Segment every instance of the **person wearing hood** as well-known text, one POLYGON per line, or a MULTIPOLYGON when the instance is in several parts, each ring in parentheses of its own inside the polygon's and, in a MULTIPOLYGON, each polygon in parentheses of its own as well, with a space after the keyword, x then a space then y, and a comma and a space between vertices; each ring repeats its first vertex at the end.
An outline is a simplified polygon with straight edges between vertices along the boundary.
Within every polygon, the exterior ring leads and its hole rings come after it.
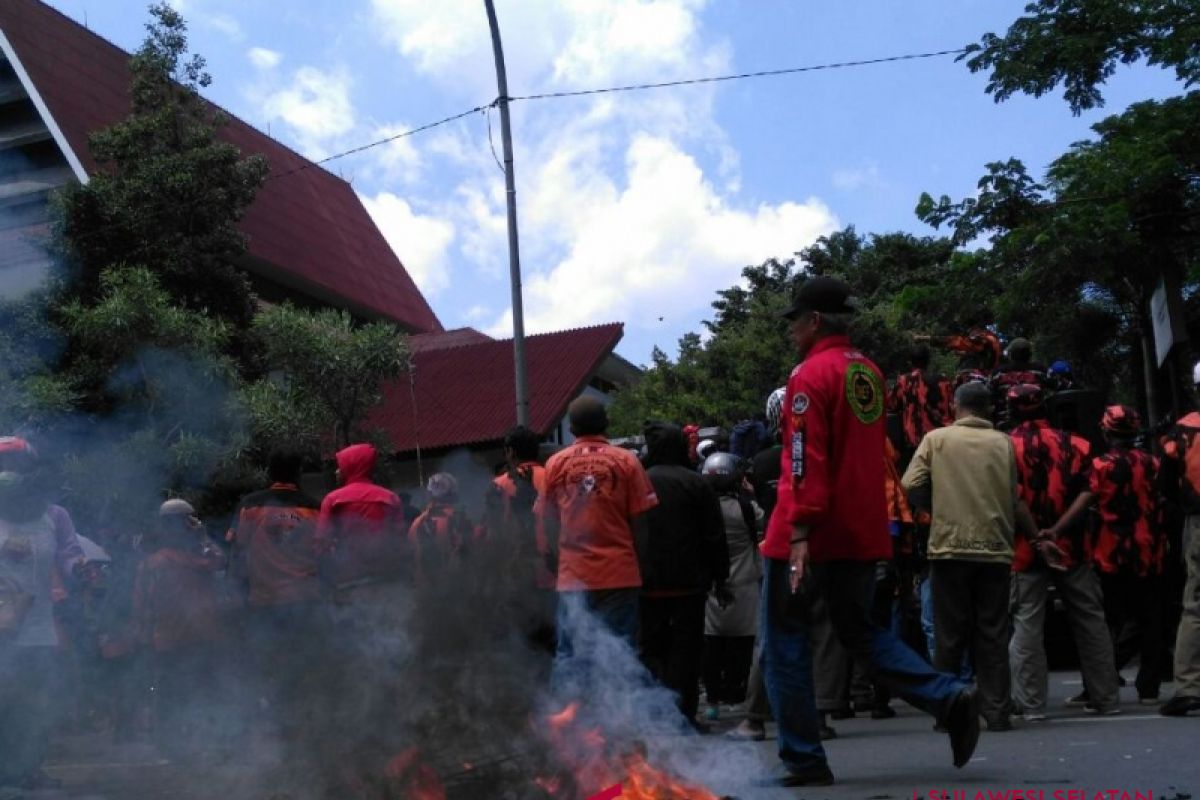
POLYGON ((643 516, 639 550, 643 577, 640 605, 641 641, 642 658, 650 671, 666 686, 679 694, 679 708, 692 725, 702 730, 704 726, 696 720, 704 644, 706 598, 711 590, 720 597, 723 605, 729 600, 725 587, 729 574, 729 557, 721 502, 711 485, 690 466, 686 440, 679 426, 655 421, 644 429, 647 448, 645 466, 659 503, 643 516))
POLYGON ((377 461, 377 451, 371 444, 359 443, 341 449, 336 455, 338 488, 326 495, 321 504, 315 538, 318 553, 326 558, 326 578, 337 592, 360 585, 396 577, 400 567, 401 547, 405 530, 403 523, 403 506, 397 494, 371 481, 377 461))
POLYGON ((47 502, 37 485, 39 463, 36 452, 24 438, 0 436, 0 786, 31 790, 51 787, 57 783, 41 770, 51 734, 61 714, 60 687, 64 662, 53 618, 54 603, 64 598, 64 587, 84 575, 84 554, 67 510, 47 502))

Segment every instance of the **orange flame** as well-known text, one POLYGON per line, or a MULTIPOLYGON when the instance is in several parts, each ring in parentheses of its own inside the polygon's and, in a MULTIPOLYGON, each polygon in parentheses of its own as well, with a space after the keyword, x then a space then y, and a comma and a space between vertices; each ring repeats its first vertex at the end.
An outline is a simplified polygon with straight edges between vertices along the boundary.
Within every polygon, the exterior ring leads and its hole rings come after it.
POLYGON ((421 759, 419 749, 414 746, 403 751, 392 758, 384 768, 384 777, 389 789, 389 796, 411 800, 446 800, 445 790, 436 772, 421 759))
MULTIPOLYGON (((623 753, 614 752, 599 728, 581 730, 576 727, 580 708, 579 703, 571 703, 561 711, 547 717, 547 736, 555 755, 570 776, 583 798, 616 785, 620 785, 620 794, 615 796, 627 800, 718 800, 717 796, 705 788, 688 783, 649 763, 645 747, 639 744, 629 748, 623 753)), ((565 782, 554 776, 535 777, 535 783, 552 797, 560 797, 565 782)))

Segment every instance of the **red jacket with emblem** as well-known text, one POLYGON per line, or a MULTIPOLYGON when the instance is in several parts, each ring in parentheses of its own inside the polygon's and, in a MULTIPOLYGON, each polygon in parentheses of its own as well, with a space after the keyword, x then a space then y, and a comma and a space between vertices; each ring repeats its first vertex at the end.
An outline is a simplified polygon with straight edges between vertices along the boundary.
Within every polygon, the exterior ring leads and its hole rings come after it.
POLYGON ((884 385, 879 369, 843 336, 829 336, 817 342, 789 377, 784 407, 782 468, 777 501, 762 548, 765 557, 788 560, 793 524, 809 524, 809 558, 815 563, 842 560, 874 561, 888 559, 892 556, 885 491, 885 459, 884 385))

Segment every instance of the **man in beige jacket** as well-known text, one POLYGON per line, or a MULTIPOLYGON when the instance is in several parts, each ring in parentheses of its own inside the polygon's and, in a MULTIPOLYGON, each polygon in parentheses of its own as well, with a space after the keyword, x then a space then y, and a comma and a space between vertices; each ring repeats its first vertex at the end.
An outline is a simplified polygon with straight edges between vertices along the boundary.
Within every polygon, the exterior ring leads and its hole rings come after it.
POLYGON ((1017 527, 1033 540, 1038 532, 1028 509, 1018 498, 1017 468, 1012 443, 1007 436, 995 430, 990 420, 991 394, 982 383, 966 383, 955 392, 955 424, 929 432, 921 442, 901 481, 918 505, 931 508, 932 518, 928 548, 935 635, 934 668, 955 673, 969 650, 975 664, 983 716, 990 731, 1010 730, 1009 701, 1011 682, 1007 652, 1009 583, 1017 527))

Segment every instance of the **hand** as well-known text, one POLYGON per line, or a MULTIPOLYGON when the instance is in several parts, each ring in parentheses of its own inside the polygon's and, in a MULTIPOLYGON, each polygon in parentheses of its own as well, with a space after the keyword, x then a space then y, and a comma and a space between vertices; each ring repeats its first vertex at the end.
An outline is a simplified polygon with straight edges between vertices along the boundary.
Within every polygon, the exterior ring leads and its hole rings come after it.
POLYGON ((1053 539, 1046 538, 1046 539, 1039 538, 1035 544, 1038 553, 1049 568, 1056 571, 1064 572, 1068 569, 1063 563, 1066 557, 1066 554, 1053 539))
POLYGON ((801 590, 804 577, 807 571, 808 563, 808 543, 806 539, 791 545, 791 549, 789 557, 789 582, 792 594, 794 594, 801 590))
POLYGON ((719 583, 714 586, 711 594, 720 609, 724 610, 735 602, 735 596, 725 583, 719 583))

